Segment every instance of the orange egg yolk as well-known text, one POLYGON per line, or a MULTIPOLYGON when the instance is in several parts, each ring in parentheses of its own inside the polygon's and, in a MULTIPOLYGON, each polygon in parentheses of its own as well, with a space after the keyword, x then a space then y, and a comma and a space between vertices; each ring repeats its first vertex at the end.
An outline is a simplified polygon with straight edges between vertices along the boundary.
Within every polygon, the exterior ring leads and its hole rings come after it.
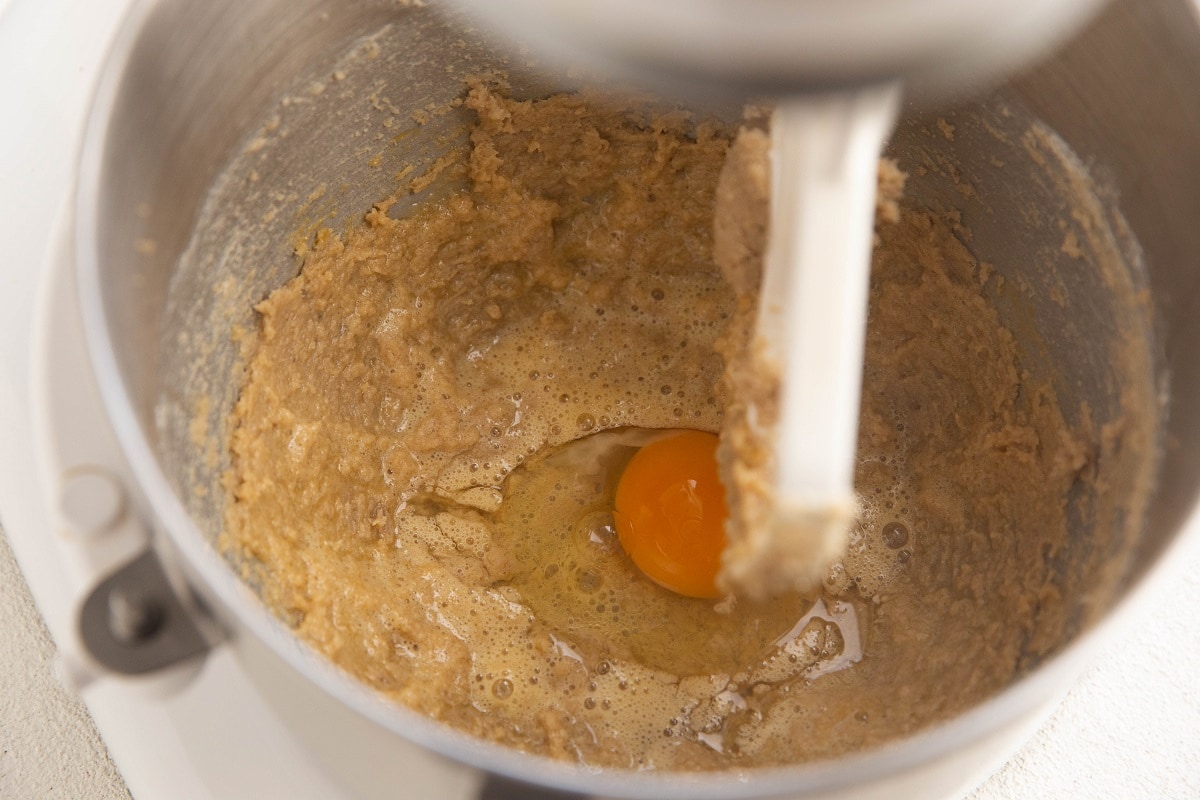
POLYGON ((721 596, 715 584, 725 540, 724 526, 728 515, 724 488, 718 476, 716 456, 717 436, 699 431, 684 431, 651 443, 638 450, 622 474, 616 490, 614 516, 620 543, 639 569, 659 585, 683 595, 700 598, 715 598, 721 596))

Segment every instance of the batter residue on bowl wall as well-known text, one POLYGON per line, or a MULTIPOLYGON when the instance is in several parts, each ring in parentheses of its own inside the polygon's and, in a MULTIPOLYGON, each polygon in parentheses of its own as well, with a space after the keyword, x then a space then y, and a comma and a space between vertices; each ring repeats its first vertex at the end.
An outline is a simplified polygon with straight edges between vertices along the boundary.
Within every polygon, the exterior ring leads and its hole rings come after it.
POLYGON ((519 748, 598 766, 696 770, 779 764, 843 754, 940 720, 997 691, 1059 642, 1067 622, 1051 556, 1067 547, 1069 500, 1091 481, 1092 428, 1086 409, 1069 425, 1052 388, 1023 374, 1015 341, 981 291, 990 277, 960 240, 954 215, 906 210, 899 222, 880 226, 873 278, 857 482, 865 509, 847 555, 812 596, 719 604, 676 596, 641 577, 616 544, 609 515, 614 479, 635 448, 660 428, 720 429, 727 404, 716 346, 737 314, 737 300, 713 259, 714 194, 733 134, 722 126, 585 93, 521 102, 476 83, 466 103, 479 114, 468 156, 445 167, 467 187, 395 220, 384 202, 344 234, 321 232, 299 275, 260 304, 261 324, 236 412, 224 542, 269 604, 306 642, 379 692, 465 731, 519 748))

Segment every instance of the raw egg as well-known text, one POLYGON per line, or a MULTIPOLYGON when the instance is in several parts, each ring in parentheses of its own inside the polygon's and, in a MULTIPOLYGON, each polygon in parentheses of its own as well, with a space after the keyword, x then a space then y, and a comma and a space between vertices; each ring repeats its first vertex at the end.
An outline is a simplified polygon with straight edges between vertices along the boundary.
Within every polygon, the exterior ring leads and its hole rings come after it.
POLYGON ((724 488, 719 478, 716 458, 717 436, 702 431, 683 431, 647 444, 638 450, 622 473, 616 490, 613 515, 620 543, 638 568, 649 578, 663 587, 686 596, 698 598, 719 598, 716 579, 725 542, 724 526, 728 515, 724 488))
MULTIPOLYGON (((590 663, 614 658, 676 675, 734 674, 749 669, 777 647, 813 607, 815 596, 785 595, 760 604, 743 597, 734 607, 717 614, 711 600, 687 596, 653 581, 623 549, 614 513, 619 483, 626 474, 626 487, 649 487, 656 479, 643 480, 627 468, 641 450, 640 462, 654 457, 659 448, 645 448, 686 432, 627 427, 590 434, 529 459, 510 474, 504 485, 504 500, 495 517, 493 545, 505 557, 491 562, 508 570, 501 579, 505 590, 516 590, 535 618, 590 663)), ((718 564, 715 550, 704 573, 709 590, 718 564)), ((690 467, 700 460, 671 449, 690 467)), ((715 464, 711 465, 706 486, 716 486, 715 464)), ((712 439, 703 455, 712 463, 712 439)), ((706 516, 713 504, 701 501, 706 516)), ((720 525, 708 529, 719 536, 720 525)))

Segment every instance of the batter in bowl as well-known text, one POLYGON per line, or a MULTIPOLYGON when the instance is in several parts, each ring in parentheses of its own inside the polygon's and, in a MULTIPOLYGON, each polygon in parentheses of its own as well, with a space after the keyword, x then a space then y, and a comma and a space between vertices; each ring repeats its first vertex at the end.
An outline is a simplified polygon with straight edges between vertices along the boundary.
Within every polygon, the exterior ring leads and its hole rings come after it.
POLYGON ((864 507, 848 553, 817 592, 759 603, 681 597, 644 578, 617 544, 610 515, 615 482, 634 451, 666 429, 720 430, 731 403, 718 344, 736 340, 755 286, 733 286, 714 258, 714 217, 746 209, 715 198, 734 132, 719 123, 588 92, 518 102, 493 83, 475 82, 465 103, 478 114, 468 155, 442 160, 437 177, 449 189, 402 215, 381 201, 357 228, 318 234, 298 276, 263 300, 230 442, 233 457, 223 547, 296 634, 351 674, 391 698, 476 736, 591 766, 670 770, 766 766, 841 755, 941 720, 998 691, 1057 646, 1072 623, 1054 557, 1068 546, 1071 513, 1104 472, 1096 465, 1101 432, 1084 407, 1068 423, 1052 385, 1029 377, 1014 337, 986 297, 996 278, 971 255, 956 215, 909 209, 877 232, 856 485, 864 507))

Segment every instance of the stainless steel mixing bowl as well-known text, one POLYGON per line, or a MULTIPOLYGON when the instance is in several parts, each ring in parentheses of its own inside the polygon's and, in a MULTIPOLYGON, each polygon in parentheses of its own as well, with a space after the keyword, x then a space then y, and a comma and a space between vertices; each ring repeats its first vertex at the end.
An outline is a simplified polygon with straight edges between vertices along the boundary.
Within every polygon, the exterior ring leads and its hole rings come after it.
MULTIPOLYGON (((596 795, 658 798, 924 795, 956 790, 1014 744, 1035 714, 1076 674, 1109 617, 1189 525, 1200 486, 1200 314, 1193 313, 1200 290, 1200 101, 1200 33, 1186 0, 1129 0, 1117 4, 1059 57, 978 100, 930 113, 910 110, 892 144, 900 160, 931 167, 916 185, 914 203, 962 210, 975 252, 1024 289, 1002 311, 1015 330, 1056 332, 1024 338, 1028 368, 1051 375, 1066 407, 1086 399, 1102 420, 1116 413, 1123 388, 1134 384, 1169 412, 1164 421, 1161 479, 1143 522, 1117 501, 1100 521, 1072 530, 1072 554, 1060 571, 1075 613, 1069 634, 1000 695, 948 722, 877 750, 832 762, 725 775, 646 774, 585 770, 475 740, 376 697, 313 654, 267 611, 213 545, 220 528, 225 421, 241 376, 232 326, 253 326, 252 303, 297 272, 293 248, 317 227, 346 225, 388 194, 400 165, 422 167, 464 137, 465 111, 428 115, 462 92, 462 76, 486 69, 504 69, 519 92, 536 96, 554 87, 519 58, 506 59, 433 10, 393 0, 140 0, 126 20, 98 87, 80 167, 76 237, 80 299, 93 362, 110 417, 138 482, 142 513, 162 531, 162 555, 186 575, 188 587, 224 625, 249 670, 315 753, 364 791, 420 762, 434 783, 409 789, 438 797, 470 796, 480 780, 467 766, 545 787, 596 795), (1077 228, 1096 260, 1117 269, 1076 270, 1054 302, 1055 259, 1065 236, 1059 222, 1077 228), (1096 179, 1071 186, 1062 177, 1072 158, 1051 136, 1029 140, 1029 123, 1036 118, 1058 133, 1096 179), (1153 309, 1111 301, 1114 278, 1132 293, 1148 286, 1153 309), (1107 357, 1131 342, 1145 344, 1157 361, 1107 357), (1063 197, 1082 188, 1092 211, 1074 218, 1063 197), (955 135, 939 135, 939 117, 954 127, 955 135)), ((1120 473, 1116 494, 1133 493, 1146 447, 1120 473)))

